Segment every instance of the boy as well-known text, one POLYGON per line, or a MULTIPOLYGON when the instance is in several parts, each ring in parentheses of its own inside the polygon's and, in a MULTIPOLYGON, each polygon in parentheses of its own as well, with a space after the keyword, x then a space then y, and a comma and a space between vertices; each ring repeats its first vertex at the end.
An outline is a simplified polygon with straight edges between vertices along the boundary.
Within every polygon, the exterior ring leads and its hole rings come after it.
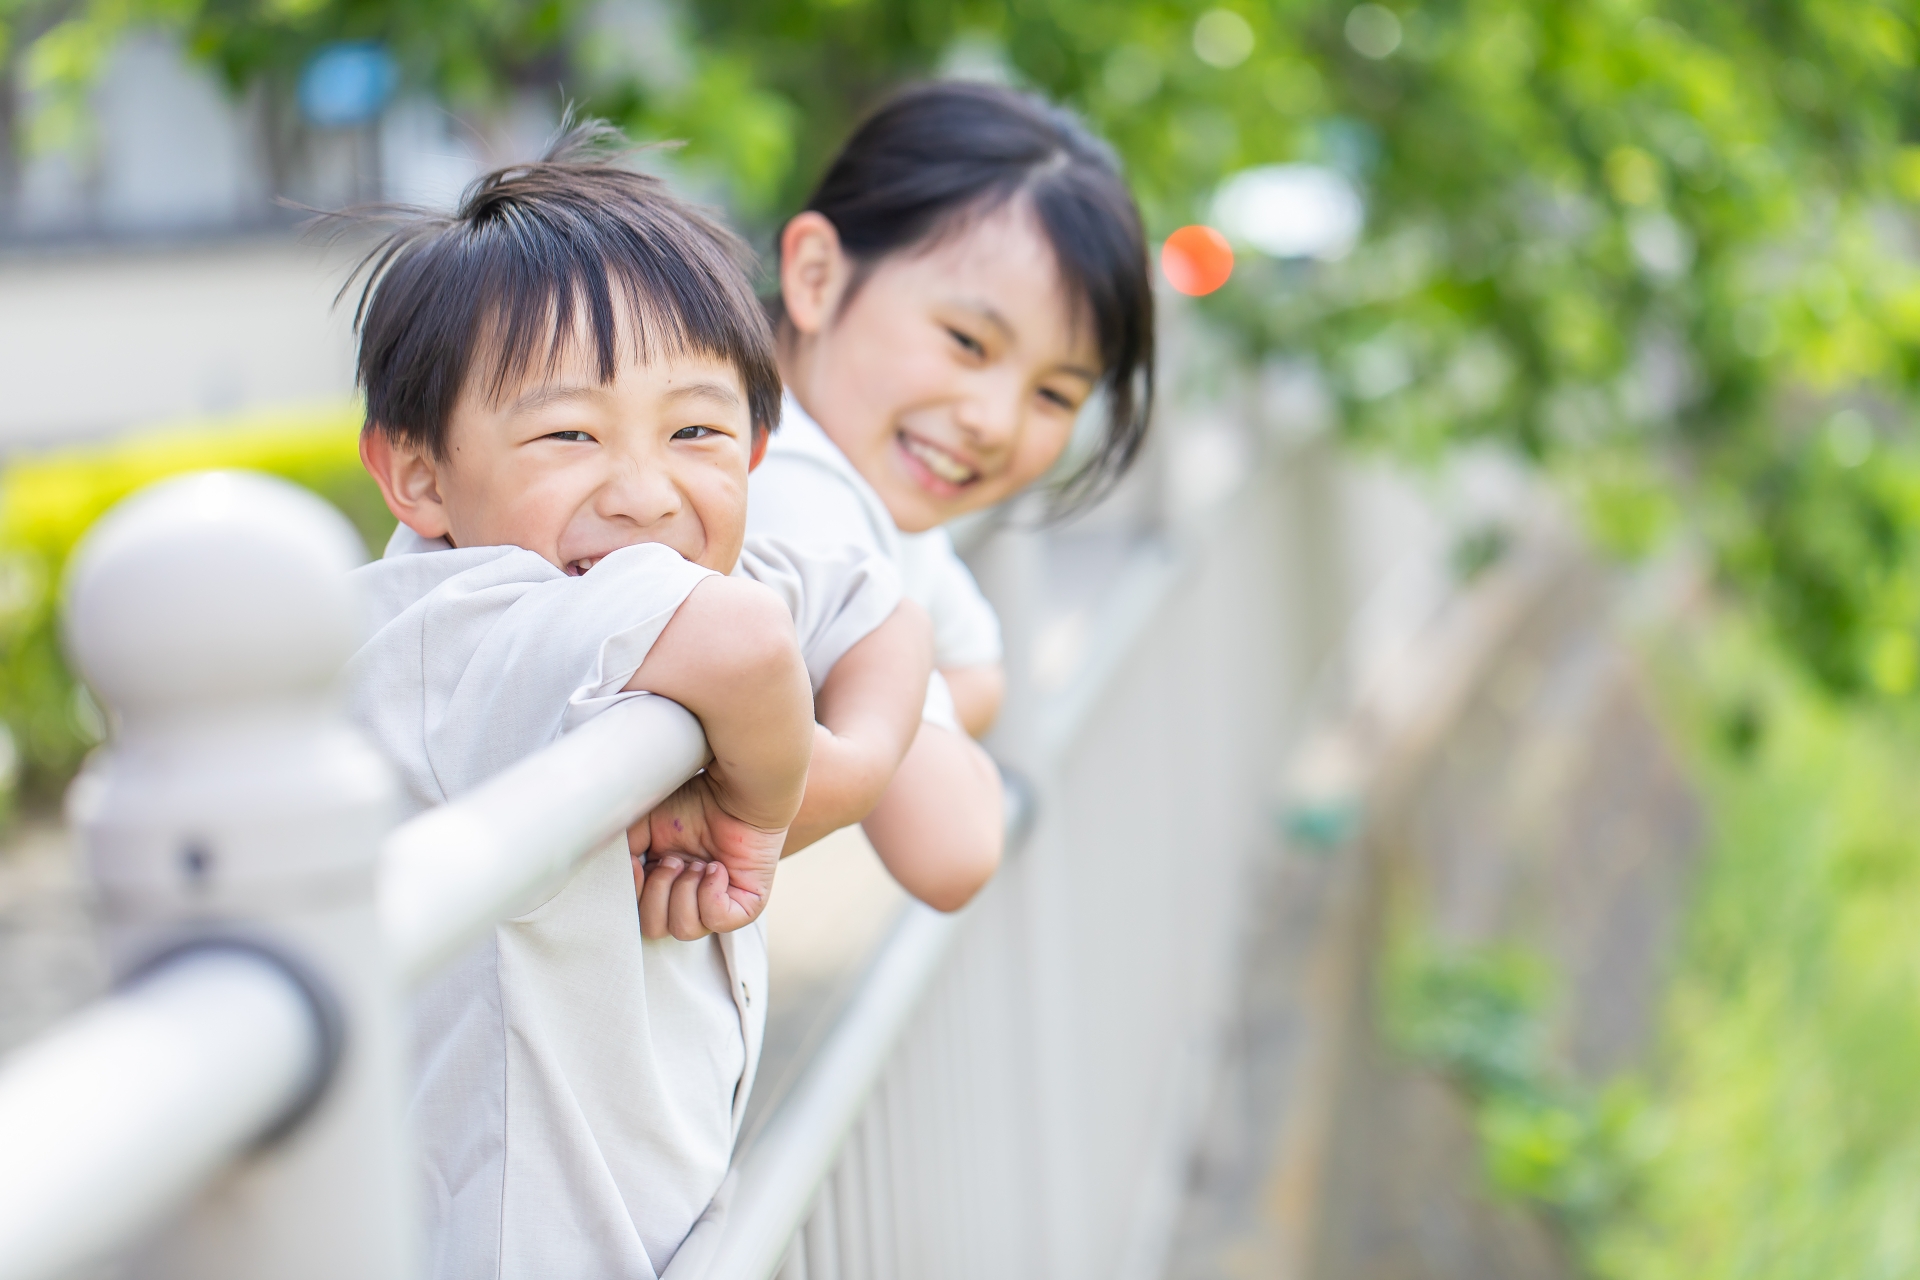
POLYGON ((747 475, 775 422, 780 391, 769 331, 728 232, 605 156, 606 128, 576 127, 545 160, 482 178, 453 217, 406 223, 371 254, 357 321, 368 414, 361 455, 400 524, 382 560, 357 571, 377 629, 349 667, 353 712, 399 766, 411 803, 424 808, 458 795, 621 699, 652 694, 677 700, 702 720, 713 762, 619 841, 591 856, 547 902, 508 922, 425 991, 415 1010, 422 1071, 412 1110, 426 1164, 434 1277, 651 1277, 663 1270, 720 1185, 753 1075, 765 1009, 766 957, 758 918, 791 825, 827 829, 860 819, 878 800, 917 729, 931 659, 929 629, 884 562, 852 553, 807 558, 768 543, 743 548, 747 475))

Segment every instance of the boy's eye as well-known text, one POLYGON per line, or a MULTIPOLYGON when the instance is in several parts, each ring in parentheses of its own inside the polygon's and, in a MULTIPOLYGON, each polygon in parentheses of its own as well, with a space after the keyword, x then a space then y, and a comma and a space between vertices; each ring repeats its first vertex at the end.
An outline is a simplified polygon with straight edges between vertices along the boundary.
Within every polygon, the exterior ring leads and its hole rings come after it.
POLYGON ((707 426, 689 426, 676 431, 671 438, 677 440, 692 440, 701 439, 716 433, 715 429, 707 426))
POLYGON ((544 438, 569 442, 591 442, 592 438, 589 433, 579 430, 563 430, 550 433, 544 438))
POLYGON ((1045 399, 1066 412, 1073 413, 1078 411, 1078 407, 1068 396, 1056 391, 1043 388, 1039 394, 1045 399))
POLYGON ((948 327, 947 331, 954 341, 971 356, 985 356, 985 347, 974 338, 960 330, 948 327))

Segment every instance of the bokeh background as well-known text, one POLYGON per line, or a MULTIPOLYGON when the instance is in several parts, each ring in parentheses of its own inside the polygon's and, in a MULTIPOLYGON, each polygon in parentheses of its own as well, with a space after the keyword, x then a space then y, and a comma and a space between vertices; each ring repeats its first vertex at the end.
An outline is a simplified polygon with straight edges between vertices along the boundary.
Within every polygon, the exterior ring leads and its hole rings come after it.
MULTIPOLYGON (((644 159, 728 213, 762 249, 864 107, 905 78, 962 75, 1023 85, 1080 110, 1122 155, 1158 247, 1183 226, 1164 259, 1173 308, 1211 354, 1187 375, 1231 367, 1342 443, 1416 474, 1475 453, 1525 466, 1624 577, 1683 563, 1701 584, 1688 609, 1635 641, 1642 678, 1707 816, 1649 1052, 1601 1079, 1574 1079, 1543 1046, 1554 984, 1522 946, 1438 953, 1408 938, 1383 965, 1380 1020, 1396 1050, 1442 1074, 1470 1109, 1487 1191, 1540 1220, 1579 1272, 1610 1278, 1920 1276, 1920 786, 1920 445, 1912 423, 1920 382, 1920 9, 1894 0, 1234 0, 697 0, 0 0, 0 706, 14 809, 31 815, 53 803, 102 725, 59 656, 53 604, 63 556, 93 517, 140 482, 197 465, 251 465, 307 482, 343 506, 375 544, 390 525, 354 459, 349 330, 314 268, 342 251, 295 233, 309 211, 368 201, 443 204, 484 167, 534 152, 568 107, 614 119, 639 140, 679 143, 644 159)), ((1454 548, 1463 578, 1500 559, 1509 533, 1491 520, 1454 548)))

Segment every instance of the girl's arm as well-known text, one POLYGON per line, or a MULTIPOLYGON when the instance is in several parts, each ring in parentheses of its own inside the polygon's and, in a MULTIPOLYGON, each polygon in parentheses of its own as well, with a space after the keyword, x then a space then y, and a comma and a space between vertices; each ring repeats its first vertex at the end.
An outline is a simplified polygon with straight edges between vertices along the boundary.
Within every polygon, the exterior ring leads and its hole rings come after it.
POLYGON ((938 910, 953 911, 965 905, 993 876, 1001 860, 1004 838, 1003 797, 999 773, 984 749, 962 733, 924 721, 883 798, 862 826, 892 876, 915 897, 938 910))
POLYGON ((931 627, 922 608, 904 600, 888 619, 845 653, 830 672, 816 700, 813 754, 800 811, 789 828, 782 856, 798 851, 831 832, 863 820, 879 802, 912 743, 920 720, 932 658, 931 627))
POLYGON ((960 667, 943 667, 941 673, 950 688, 958 721, 969 735, 977 739, 985 735, 996 719, 1005 693, 1005 677, 1003 665, 997 663, 960 667))

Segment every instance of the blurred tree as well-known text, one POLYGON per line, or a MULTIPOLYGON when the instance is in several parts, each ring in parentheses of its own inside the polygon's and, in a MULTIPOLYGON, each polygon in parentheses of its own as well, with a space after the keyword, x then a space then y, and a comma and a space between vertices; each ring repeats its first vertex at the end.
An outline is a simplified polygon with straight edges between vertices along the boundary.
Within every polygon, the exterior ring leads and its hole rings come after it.
POLYGON ((1645 551, 1683 509, 1830 689, 1907 694, 1920 671, 1920 462, 1906 425, 1920 367, 1920 284, 1910 207, 1920 194, 1914 15, 1910 6, 1871 0, 1570 0, 1435 0, 1421 5, 1282 0, 1264 5, 1076 0, 935 4, 914 0, 707 0, 689 10, 695 46, 744 63, 795 106, 794 162, 761 204, 790 209, 852 120, 888 82, 941 69, 1002 75, 1078 106, 1119 148, 1158 231, 1204 216, 1223 176, 1253 166, 1306 162, 1342 172, 1366 198, 1366 238, 1334 262, 1243 254, 1241 272, 1202 306, 1255 357, 1309 356, 1340 401, 1348 432, 1422 457, 1476 438, 1496 441, 1560 472, 1618 550, 1645 551))
POLYGON ((315 49, 342 38, 384 41, 409 82, 477 115, 516 91, 566 93, 648 137, 686 137, 685 167, 718 177, 739 214, 762 227, 795 205, 849 125, 891 83, 937 72, 1005 77, 1077 106, 1122 152, 1156 231, 1207 216, 1219 182, 1247 167, 1302 162, 1342 173, 1365 199, 1366 234, 1350 253, 1280 260, 1245 251, 1236 277, 1202 306, 1250 359, 1307 358, 1339 400, 1351 436, 1426 457, 1464 441, 1495 440, 1563 475, 1605 538, 1627 552, 1647 549, 1684 514, 1830 689, 1904 695, 1920 682, 1920 457, 1905 425, 1920 369, 1920 278, 1909 206, 1920 197, 1915 13, 1897 0, 1435 0, 1420 4, 1302 0, 700 0, 0 0, 9 56, 55 121, 129 24, 170 24, 234 85, 288 86, 315 49))

